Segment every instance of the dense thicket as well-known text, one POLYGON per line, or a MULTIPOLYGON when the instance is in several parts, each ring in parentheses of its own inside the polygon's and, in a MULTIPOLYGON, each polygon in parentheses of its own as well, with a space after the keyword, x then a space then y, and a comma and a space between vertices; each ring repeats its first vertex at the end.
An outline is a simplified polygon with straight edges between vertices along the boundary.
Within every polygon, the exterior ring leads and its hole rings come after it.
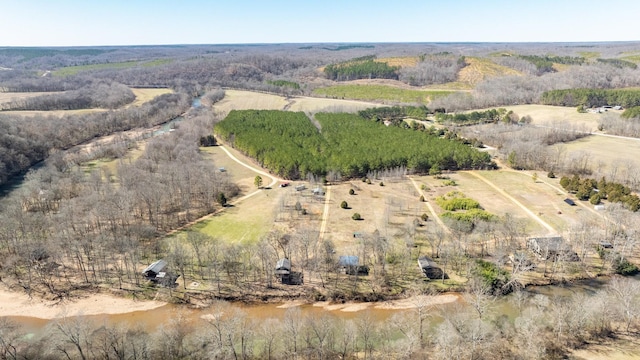
POLYGON ((0 184, 6 182, 10 177, 25 171, 34 164, 45 159, 49 152, 54 149, 66 149, 99 136, 109 135, 113 132, 127 130, 137 127, 148 127, 165 122, 185 112, 190 106, 190 99, 185 94, 164 94, 138 107, 106 112, 99 112, 88 114, 68 115, 62 118, 51 116, 41 116, 27 117, 0 114, 0 128, 4 129, 0 135, 0 184))
POLYGON ((325 65, 324 72, 328 79, 339 81, 345 81, 359 79, 371 79, 375 78, 390 79, 398 79, 399 66, 391 66, 384 62, 380 62, 369 59, 357 60, 344 63, 325 65))
POLYGON ((307 172, 318 174, 324 174, 329 171, 339 171, 344 177, 355 177, 364 176, 370 171, 405 166, 417 172, 427 172, 433 167, 443 170, 463 169, 492 167, 489 155, 478 151, 460 142, 443 139, 425 132, 410 131, 399 127, 387 127, 381 124, 366 120, 355 114, 316 114, 315 118, 321 126, 320 133, 303 113, 292 114, 278 111, 232 111, 223 121, 217 124, 214 130, 217 135, 237 148, 260 161, 262 165, 279 175, 294 178, 305 176, 307 172))
POLYGON ((621 68, 627 67, 633 69, 637 69, 637 66, 638 67, 636 63, 620 59, 605 59, 599 58, 598 57, 597 62, 606 64, 621 68))
POLYGON ((640 90, 634 89, 575 89, 553 90, 544 92, 541 97, 541 103, 546 105, 567 106, 574 107, 580 105, 587 107, 612 106, 616 106, 631 107, 640 106, 640 90))
POLYGON ((358 112, 358 115, 365 119, 380 122, 389 121, 393 124, 397 125, 405 119, 408 118, 420 120, 426 120, 428 115, 430 114, 430 110, 425 106, 415 107, 417 106, 395 106, 391 107, 383 107, 369 108, 358 112))
POLYGON ((569 65, 581 65, 585 63, 586 59, 583 57, 561 56, 553 56, 545 55, 547 56, 533 55, 519 55, 519 57, 534 64, 537 68, 538 74, 542 74, 548 72, 554 72, 553 64, 555 63, 569 65))

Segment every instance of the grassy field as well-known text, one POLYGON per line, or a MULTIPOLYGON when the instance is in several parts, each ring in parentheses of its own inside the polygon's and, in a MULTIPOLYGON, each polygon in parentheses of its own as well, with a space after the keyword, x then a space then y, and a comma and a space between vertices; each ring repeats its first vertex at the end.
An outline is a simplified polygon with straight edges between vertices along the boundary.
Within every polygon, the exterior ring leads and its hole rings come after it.
POLYGON ((57 92, 0 92, 0 104, 17 100, 29 98, 44 95, 54 94, 57 92))
POLYGON ((112 69, 120 69, 134 67, 138 66, 145 67, 150 67, 157 66, 169 63, 173 60, 163 59, 157 59, 159 60, 147 61, 131 61, 111 63, 91 64, 85 65, 81 65, 65 67, 59 69, 52 72, 53 76, 71 76, 83 71, 95 70, 112 69))
POLYGON ((589 136, 569 143, 553 145, 555 147, 561 147, 566 154, 584 154, 588 157, 590 164, 602 174, 607 176, 608 179, 616 178, 620 180, 627 178, 637 178, 640 167, 640 139, 633 139, 594 135, 589 136), (612 176, 615 172, 616 176, 612 176))
POLYGON ((227 113, 232 110, 246 110, 250 109, 271 110, 280 110, 289 104, 283 96, 248 91, 230 90, 225 90, 225 97, 214 105, 215 109, 223 113, 227 113))
POLYGON ((579 54, 578 55, 587 59, 595 59, 600 57, 602 53, 598 52, 582 51, 577 53, 579 54))
POLYGON ((331 97, 374 101, 379 100, 407 103, 415 103, 426 104, 435 98, 449 95, 452 91, 444 90, 413 90, 381 85, 337 85, 323 88, 314 90, 314 95, 331 97))
MULTIPOLYGON (((285 189, 276 187, 272 189, 266 189, 234 206, 229 206, 223 211, 206 220, 194 225, 193 229, 229 243, 247 242, 252 243, 257 241, 272 229, 276 214, 276 210, 285 189)), ((232 160, 218 147, 201 148, 217 167, 224 167, 225 171, 240 188, 240 193, 236 198, 249 194, 257 190, 254 184, 254 178, 258 174, 232 160)), ((228 149, 239 159, 254 166, 251 160, 232 149, 228 149)), ((231 203, 235 199, 229 199, 231 203)))

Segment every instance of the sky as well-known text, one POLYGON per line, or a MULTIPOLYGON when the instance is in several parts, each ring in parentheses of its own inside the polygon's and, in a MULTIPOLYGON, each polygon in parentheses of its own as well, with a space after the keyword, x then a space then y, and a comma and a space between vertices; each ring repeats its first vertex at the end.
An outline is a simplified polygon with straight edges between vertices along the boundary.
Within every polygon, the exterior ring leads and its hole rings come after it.
POLYGON ((475 0, 254 0, 0 0, 0 46, 88 46, 111 45, 291 43, 408 42, 570 42, 633 41, 640 40, 640 26, 637 21, 640 10, 639 0, 475 0))

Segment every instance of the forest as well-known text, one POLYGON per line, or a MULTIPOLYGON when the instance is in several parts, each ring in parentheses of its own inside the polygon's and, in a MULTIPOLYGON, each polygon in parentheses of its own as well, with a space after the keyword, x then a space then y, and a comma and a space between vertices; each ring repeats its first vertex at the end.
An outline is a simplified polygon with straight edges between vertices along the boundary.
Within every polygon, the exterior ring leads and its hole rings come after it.
MULTIPOLYGON (((590 152, 567 149, 578 140, 593 140, 592 132, 640 139, 637 92, 631 88, 640 86, 639 43, 590 44, 312 44, 222 45, 62 48, 0 48, 0 224, 0 282, 12 291, 63 302, 97 292, 138 299, 156 298, 182 306, 211 305, 220 311, 196 322, 178 316, 155 330, 93 322, 83 317, 60 318, 34 338, 10 319, 0 318, 0 358, 311 358, 415 358, 534 359, 571 357, 572 351, 605 341, 638 341, 640 292, 637 278, 621 276, 636 272, 640 174, 631 151, 619 165, 596 162, 590 152), (364 231, 358 239, 350 227, 345 233, 370 275, 338 273, 340 236, 322 238, 318 226, 324 204, 320 196, 282 198, 272 210, 259 208, 252 212, 285 226, 272 228, 254 242, 223 241, 188 226, 197 219, 242 210, 239 199, 254 192, 259 201, 291 189, 267 189, 240 181, 220 166, 218 151, 228 145, 247 155, 274 175, 321 187, 325 179, 336 183, 331 206, 355 228, 377 219, 352 220, 356 199, 366 199, 364 193, 399 188, 404 196, 383 198, 379 215, 393 231, 364 231), (580 257, 576 262, 561 256, 540 259, 525 255, 525 242, 534 235, 523 221, 511 214, 485 211, 472 189, 437 200, 436 191, 464 188, 449 177, 457 173, 495 174, 498 165, 507 177, 526 168, 527 184, 543 188, 560 178, 559 192, 581 204, 577 223, 566 222, 562 229, 580 257), (420 303, 380 323, 364 315, 348 319, 300 314, 294 307, 283 319, 257 320, 228 304, 296 299, 306 302, 370 302, 431 296, 452 291, 462 300, 446 308, 420 303), (366 84, 416 92, 440 91, 426 103, 377 99, 348 113, 343 112, 356 101, 313 97, 319 89, 366 84), (557 121, 555 113, 532 118, 513 106, 548 104, 568 106, 623 106, 629 110, 596 114, 597 131, 572 119, 557 121), (542 284, 580 285, 575 279, 589 272, 602 287, 570 297, 540 295, 520 285, 536 270, 542 284), (157 286, 141 277, 142 268, 162 257, 180 278, 180 288, 157 286), (292 259, 300 272, 317 283, 286 287, 278 283, 273 264, 285 257, 292 259), (416 268, 416 259, 427 253, 455 279, 428 282, 416 268), (169 89, 167 93, 134 106, 134 89, 169 89), (234 103, 246 89, 275 101, 260 110, 261 102, 234 103), (494 307, 498 301, 511 303, 509 318, 494 307), (14 100, 12 93, 47 92, 14 100), (607 204, 604 214, 592 208, 595 204, 607 204), (207 290, 186 290, 194 282, 207 290), (159 125, 172 125, 171 130, 157 132, 159 125), (594 222, 585 215, 605 214, 594 222), (301 106, 302 101, 317 101, 314 106, 301 106)), ((569 216, 570 209, 536 211, 537 216, 569 216)))
MULTIPOLYGON (((441 170, 474 169, 495 167, 487 153, 483 153, 459 142, 437 137, 425 132, 418 132, 396 127, 387 127, 383 124, 366 120, 356 115, 319 113, 314 115, 321 129, 317 129, 303 113, 292 113, 273 111, 232 111, 225 119, 217 124, 214 130, 215 134, 249 156, 257 159, 262 165, 277 174, 292 179, 298 179, 310 173, 322 176, 331 171, 338 172, 347 178, 362 177, 371 171, 394 168, 404 166, 413 171, 425 173, 434 168, 441 170)), ((379 110, 374 113, 382 114, 379 110)))

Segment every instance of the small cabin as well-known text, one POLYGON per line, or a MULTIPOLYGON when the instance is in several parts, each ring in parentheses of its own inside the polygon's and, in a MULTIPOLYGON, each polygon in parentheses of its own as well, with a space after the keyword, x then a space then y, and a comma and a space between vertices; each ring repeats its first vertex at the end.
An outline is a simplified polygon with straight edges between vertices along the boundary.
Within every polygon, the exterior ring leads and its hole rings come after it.
POLYGON ((529 238, 527 242, 527 247, 544 260, 551 259, 555 260, 559 258, 566 261, 579 261, 579 257, 573 250, 571 246, 561 237, 536 237, 532 238, 529 238))
POLYGON ((275 275, 280 278, 281 283, 285 284, 289 283, 290 279, 291 271, 291 262, 288 258, 285 258, 278 260, 275 270, 275 275))
POLYGON ((348 255, 350 256, 340 256, 338 263, 339 271, 344 274, 353 275, 368 275, 369 271, 368 267, 363 265, 359 265, 359 260, 358 256, 354 256, 348 255))
POLYGON ((302 191, 306 189, 306 186, 303 184, 295 186, 295 190, 298 191, 302 191))
POLYGON ((419 267, 425 276, 429 279, 441 279, 444 277, 446 280, 448 277, 438 265, 430 258, 426 256, 422 256, 418 258, 418 263, 419 267))

